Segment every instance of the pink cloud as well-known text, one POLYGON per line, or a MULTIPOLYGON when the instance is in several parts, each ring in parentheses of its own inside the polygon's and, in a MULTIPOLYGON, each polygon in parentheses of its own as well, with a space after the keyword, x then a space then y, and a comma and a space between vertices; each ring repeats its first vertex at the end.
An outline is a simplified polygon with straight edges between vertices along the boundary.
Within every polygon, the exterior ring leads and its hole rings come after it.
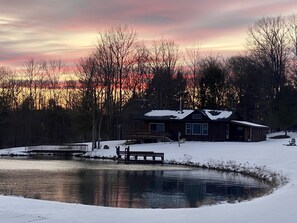
POLYGON ((1 53, 0 64, 8 64, 19 63, 23 58, 57 56, 70 61, 78 57, 87 55, 93 43, 86 43, 82 49, 81 46, 73 46, 71 38, 65 38, 65 35, 85 33, 96 36, 96 33, 114 25, 125 24, 134 28, 139 34, 139 39, 151 40, 163 37, 175 40, 182 45, 197 42, 206 42, 211 40, 228 38, 245 32, 248 27, 263 16, 284 15, 297 10, 297 0, 265 0, 261 1, 257 0, 242 1, 234 0, 186 0, 182 1, 176 0, 153 0, 149 1, 129 0, 59 0, 47 0, 43 1, 29 0, 25 2, 21 0, 1 1, 0 16, 0 47, 1 53), (6 17, 13 18, 10 22, 1 23, 6 17))

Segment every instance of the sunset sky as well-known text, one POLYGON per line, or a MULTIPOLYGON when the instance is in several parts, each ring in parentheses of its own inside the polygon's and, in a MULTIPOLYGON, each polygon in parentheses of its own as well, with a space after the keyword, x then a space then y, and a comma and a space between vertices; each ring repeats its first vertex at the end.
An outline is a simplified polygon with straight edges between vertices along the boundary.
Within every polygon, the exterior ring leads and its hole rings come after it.
POLYGON ((115 25, 129 25, 137 31, 139 40, 149 41, 164 38, 174 40, 180 47, 186 47, 199 43, 202 53, 225 55, 233 55, 242 51, 244 44, 248 27, 264 16, 290 15, 297 12, 297 0, 247 0, 243 1, 235 0, 154 0, 147 1, 133 0, 0 0, 0 66, 18 66, 30 58, 43 59, 49 58, 62 59, 68 62, 72 62, 88 54, 94 45, 97 38, 97 33, 115 25))

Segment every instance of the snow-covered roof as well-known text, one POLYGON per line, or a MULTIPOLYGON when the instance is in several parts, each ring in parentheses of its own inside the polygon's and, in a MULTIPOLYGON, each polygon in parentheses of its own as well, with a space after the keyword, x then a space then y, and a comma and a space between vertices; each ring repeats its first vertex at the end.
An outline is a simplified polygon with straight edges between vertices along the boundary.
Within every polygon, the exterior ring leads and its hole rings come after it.
POLYGON ((204 112, 205 115, 211 120, 227 119, 232 115, 232 111, 216 110, 203 109, 202 112, 204 112))
POLYGON ((145 113, 145 116, 150 117, 168 117, 170 119, 182 120, 183 119, 189 115, 194 112, 194 110, 186 109, 184 110, 153 110, 147 113, 145 113))
POLYGON ((235 123, 240 124, 246 126, 252 127, 265 128, 269 128, 268 126, 262 125, 259 124, 246 121, 231 120, 232 123, 235 123))

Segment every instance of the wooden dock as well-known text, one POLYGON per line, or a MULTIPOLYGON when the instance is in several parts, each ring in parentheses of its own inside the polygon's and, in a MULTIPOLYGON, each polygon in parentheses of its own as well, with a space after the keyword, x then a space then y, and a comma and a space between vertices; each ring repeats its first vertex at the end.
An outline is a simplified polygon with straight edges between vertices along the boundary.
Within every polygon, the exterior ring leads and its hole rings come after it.
POLYGON ((124 151, 121 151, 119 146, 116 146, 116 152, 119 161, 123 161, 126 163, 155 163, 153 164, 159 163, 163 163, 164 161, 164 153, 155 152, 151 151, 130 151, 130 147, 129 146, 124 149, 124 151))
POLYGON ((26 147, 26 150, 27 154, 32 155, 43 154, 65 155, 72 155, 83 154, 87 152, 88 150, 88 145, 84 144, 67 144, 65 145, 46 145, 32 146, 26 147))

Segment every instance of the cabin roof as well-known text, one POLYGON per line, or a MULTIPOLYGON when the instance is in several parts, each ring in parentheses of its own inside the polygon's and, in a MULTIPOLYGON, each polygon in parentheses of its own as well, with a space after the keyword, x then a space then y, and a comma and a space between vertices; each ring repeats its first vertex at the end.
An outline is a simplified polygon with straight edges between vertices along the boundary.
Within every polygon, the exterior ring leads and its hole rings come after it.
POLYGON ((194 112, 194 110, 186 109, 184 110, 153 110, 144 114, 145 117, 152 118, 173 119, 171 120, 181 120, 188 116, 189 115, 194 112))
POLYGON ((153 110, 144 114, 144 118, 147 119, 171 120, 182 120, 189 116, 191 114, 195 112, 199 112, 204 115, 207 119, 214 121, 220 121, 230 119, 233 113, 232 111, 216 110, 212 110, 208 109, 198 110, 185 109, 183 110, 153 110))
POLYGON ((218 110, 203 109, 202 111, 201 109, 202 113, 203 113, 211 120, 219 120, 226 119, 230 118, 233 113, 232 111, 218 110))
POLYGON ((246 121, 231 120, 230 122, 233 123, 239 124, 239 125, 251 127, 262 128, 269 128, 268 126, 262 125, 259 124, 246 121))

